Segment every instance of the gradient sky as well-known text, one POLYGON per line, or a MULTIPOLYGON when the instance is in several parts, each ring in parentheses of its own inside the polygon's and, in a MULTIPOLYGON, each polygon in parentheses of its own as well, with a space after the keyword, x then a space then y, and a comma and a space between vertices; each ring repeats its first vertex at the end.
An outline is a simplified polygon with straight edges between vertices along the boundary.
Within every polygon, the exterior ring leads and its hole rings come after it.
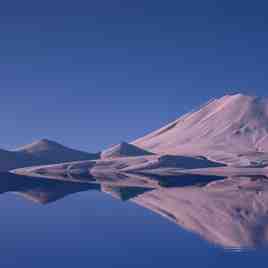
POLYGON ((121 141, 130 141, 160 127, 211 98, 239 91, 249 94, 266 96, 268 88, 268 19, 267 12, 268 4, 264 1, 232 1, 124 0, 28 1, 10 0, 1 3, 0 16, 0 86, 1 148, 13 148, 40 138, 49 138, 75 148, 91 151, 97 151, 121 141))

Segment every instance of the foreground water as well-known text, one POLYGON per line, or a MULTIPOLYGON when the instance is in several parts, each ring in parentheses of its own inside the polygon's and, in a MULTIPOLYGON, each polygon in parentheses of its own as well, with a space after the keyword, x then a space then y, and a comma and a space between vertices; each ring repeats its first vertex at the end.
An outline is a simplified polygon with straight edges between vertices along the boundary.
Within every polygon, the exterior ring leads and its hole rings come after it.
POLYGON ((103 193, 94 190, 73 194, 56 202, 43 205, 30 201, 15 193, 7 193, 0 195, 1 220, 0 225, 0 263, 1 267, 98 267, 208 267, 257 267, 268 262, 268 249, 264 247, 258 249, 242 250, 227 250, 222 247, 214 245, 202 239, 197 235, 184 230, 156 214, 131 202, 123 202, 103 193))

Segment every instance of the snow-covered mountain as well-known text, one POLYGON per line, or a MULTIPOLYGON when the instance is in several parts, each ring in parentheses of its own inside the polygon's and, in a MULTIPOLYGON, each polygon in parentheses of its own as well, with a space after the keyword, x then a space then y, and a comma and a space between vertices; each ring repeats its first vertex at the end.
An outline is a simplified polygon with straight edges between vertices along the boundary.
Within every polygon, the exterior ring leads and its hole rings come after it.
POLYGON ((147 150, 157 153, 163 154, 190 155, 204 155, 216 160, 220 160, 224 162, 241 160, 246 162, 249 159, 256 159, 260 162, 262 158, 267 158, 268 146, 268 99, 238 94, 233 95, 227 95, 221 98, 213 100, 206 104, 196 111, 189 113, 179 118, 173 122, 162 128, 133 142, 133 144, 147 150))

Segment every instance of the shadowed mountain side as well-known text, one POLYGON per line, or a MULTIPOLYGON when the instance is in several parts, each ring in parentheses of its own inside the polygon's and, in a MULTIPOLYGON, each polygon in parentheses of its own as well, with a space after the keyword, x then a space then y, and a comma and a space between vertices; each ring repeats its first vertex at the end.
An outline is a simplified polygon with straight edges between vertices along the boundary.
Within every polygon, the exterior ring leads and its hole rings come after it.
POLYGON ((153 153, 149 152, 131 144, 124 142, 121 143, 110 148, 106 150, 101 153, 101 158, 104 159, 114 158, 123 157, 131 157, 140 156, 153 155, 153 153))
POLYGON ((144 193, 133 200, 134 202, 155 212, 165 217, 181 226, 198 234, 210 242, 228 248, 251 248, 265 245, 268 241, 268 180, 261 177, 259 178, 234 178, 213 182, 207 186, 202 188, 197 187, 179 188, 163 188, 144 193))
POLYGON ((139 164, 133 165, 129 165, 129 167, 124 168, 124 171, 129 172, 156 169, 175 168, 184 170, 187 169, 199 169, 204 168, 221 167, 225 166, 225 164, 214 162, 209 160, 204 157, 191 157, 185 156, 165 155, 156 155, 154 158, 152 157, 150 162, 146 162, 139 164))
POLYGON ((100 157, 100 153, 94 154, 89 153, 76 150, 66 147, 56 142, 45 139, 33 142, 33 143, 17 149, 14 152, 20 153, 24 155, 30 156, 36 164, 34 165, 38 165, 68 162, 75 161, 79 161, 97 159, 100 157))
MULTIPOLYGON (((219 99, 214 99, 199 109, 183 116, 166 126, 148 135, 133 142, 133 144, 147 150, 161 154, 190 155, 203 155, 215 160, 231 164, 240 164, 240 155, 244 155, 241 165, 254 165, 251 160, 251 153, 255 153, 259 152, 264 153, 268 153, 268 99, 237 94, 235 95, 227 95, 219 99)), ((267 156, 263 155, 265 161, 268 160, 267 156)))
POLYGON ((55 142, 43 139, 21 148, 13 151, 0 150, 0 172, 8 171, 13 169, 33 166, 40 165, 53 164, 74 161, 78 161, 96 159, 100 158, 100 154, 92 154, 71 149, 67 148, 62 145, 55 142))

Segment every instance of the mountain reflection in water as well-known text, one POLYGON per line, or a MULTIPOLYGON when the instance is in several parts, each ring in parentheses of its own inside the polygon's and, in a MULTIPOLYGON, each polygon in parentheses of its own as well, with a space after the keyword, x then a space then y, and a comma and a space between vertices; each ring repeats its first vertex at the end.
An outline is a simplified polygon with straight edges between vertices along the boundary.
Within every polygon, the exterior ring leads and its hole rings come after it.
MULTIPOLYGON (((266 245, 268 240, 268 181, 266 177, 233 177, 212 181, 209 179, 206 184, 197 184, 193 186, 183 187, 179 187, 175 182, 172 186, 173 179, 169 183, 166 188, 164 183, 159 183, 157 187, 141 187, 139 181, 136 186, 133 183, 137 177, 131 179, 131 185, 109 184, 109 180, 103 178, 88 182, 79 182, 40 178, 36 177, 20 176, 10 173, 1 173, 0 188, 0 193, 10 192, 14 192, 34 201, 44 204, 56 201, 68 195, 78 192, 95 190, 109 194, 124 201, 129 200, 139 205, 157 213, 187 230, 192 231, 208 241, 225 248, 234 248, 238 249, 249 248, 254 248, 266 245)), ((147 182, 156 178, 147 177, 147 182)), ((158 182, 162 182, 165 178, 157 179, 158 182)), ((191 181, 195 182, 194 175, 192 175, 191 181)))

